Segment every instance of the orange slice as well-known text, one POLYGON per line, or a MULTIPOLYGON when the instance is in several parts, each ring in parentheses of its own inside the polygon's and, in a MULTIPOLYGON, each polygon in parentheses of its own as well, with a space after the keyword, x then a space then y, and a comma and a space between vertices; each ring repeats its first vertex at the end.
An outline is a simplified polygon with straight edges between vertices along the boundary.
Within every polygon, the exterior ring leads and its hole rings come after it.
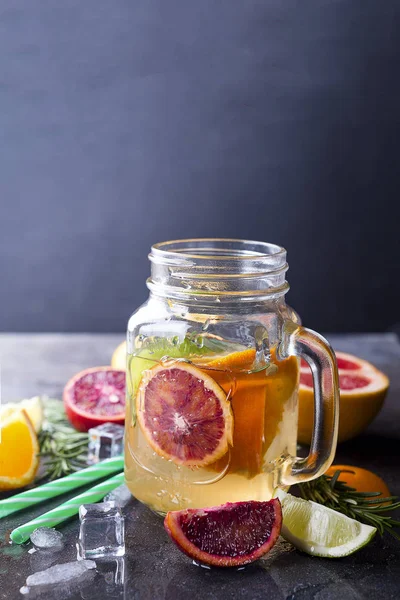
POLYGON ((213 368, 235 370, 249 370, 252 368, 255 358, 256 354, 255 349, 246 349, 248 350, 239 351, 223 356, 216 358, 207 361, 207 367, 213 368))
POLYGON ((6 419, 1 424, 0 459, 0 490, 5 490, 19 488, 24 486, 32 482, 38 469, 39 463, 38 455, 39 451, 39 446, 36 434, 33 426, 25 410, 20 410, 12 414, 6 419))
MULTIPOLYGON (((231 400, 235 426, 233 434, 233 445, 231 449, 230 466, 230 472, 237 472, 244 473, 250 477, 260 472, 262 465, 266 391, 266 379, 264 370, 258 373, 248 373, 252 368, 256 354, 254 349, 248 349, 240 352, 236 352, 207 361, 207 368, 210 375, 224 390, 228 394, 233 392, 231 400)), ((216 464, 217 469, 223 466, 216 464)))
POLYGON ((298 379, 298 365, 295 356, 282 361, 277 361, 274 350, 271 356, 271 361, 277 368, 275 372, 268 373, 265 371, 251 372, 256 354, 254 349, 248 349, 241 352, 236 352, 210 361, 206 364, 210 374, 227 393, 233 384, 232 407, 235 424, 233 435, 233 446, 231 450, 230 472, 241 473, 250 478, 262 471, 265 454, 278 434, 282 420, 285 404, 291 397, 296 388, 298 379))
MULTIPOLYGON (((338 442, 342 442, 354 438, 365 430, 379 412, 382 407, 389 385, 388 377, 370 363, 357 357, 346 353, 336 352, 339 375, 340 395, 339 426, 338 442)), ((302 362, 300 378, 299 403, 298 439, 300 443, 310 444, 313 426, 314 398, 313 382, 310 369, 307 364, 302 362)))
POLYGON ((232 443, 233 419, 230 404, 224 391, 211 377, 192 365, 181 362, 175 362, 169 366, 160 364, 144 372, 137 394, 136 405, 139 425, 150 446, 161 456, 179 465, 202 467, 211 464, 228 452, 228 446, 232 443))

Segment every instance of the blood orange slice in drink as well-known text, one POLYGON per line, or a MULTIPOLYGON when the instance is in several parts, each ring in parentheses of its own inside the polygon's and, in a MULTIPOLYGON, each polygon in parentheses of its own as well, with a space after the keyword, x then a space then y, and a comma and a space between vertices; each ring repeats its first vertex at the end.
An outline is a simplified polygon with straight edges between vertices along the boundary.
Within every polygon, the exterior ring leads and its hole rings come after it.
MULTIPOLYGON (((339 428, 338 442, 342 442, 353 438, 360 434, 372 421, 380 411, 389 386, 389 381, 386 375, 374 367, 371 363, 352 355, 340 352, 336 352, 339 375, 340 395, 339 428)), ((300 443, 310 444, 313 422, 313 403, 314 395, 312 374, 307 364, 302 360, 300 375, 298 439, 300 443)))
POLYGON ((211 464, 227 453, 229 444, 232 444, 233 418, 229 400, 220 386, 209 376, 194 366, 184 362, 174 362, 170 365, 160 364, 144 372, 137 394, 136 406, 139 425, 150 446, 161 456, 179 465, 202 467, 211 464))
POLYGON ((201 509, 190 509, 168 512, 165 518, 164 526, 171 539, 175 542, 179 549, 193 559, 201 563, 221 567, 227 567, 238 566, 250 563, 265 555, 273 546, 279 537, 282 521, 282 515, 280 502, 277 498, 266 502, 250 501, 246 502, 228 503, 217 507, 201 509))

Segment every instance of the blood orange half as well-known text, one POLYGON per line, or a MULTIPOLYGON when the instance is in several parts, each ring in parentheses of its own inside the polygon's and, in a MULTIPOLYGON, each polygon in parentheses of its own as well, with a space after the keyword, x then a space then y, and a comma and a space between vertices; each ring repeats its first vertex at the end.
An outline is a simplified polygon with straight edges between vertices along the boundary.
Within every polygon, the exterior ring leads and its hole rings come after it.
MULTIPOLYGON (((352 355, 340 352, 336 352, 339 375, 340 395, 339 428, 338 442, 342 442, 354 438, 366 429, 380 411, 389 386, 389 381, 386 375, 374 367, 371 363, 352 355)), ((300 375, 298 439, 300 443, 310 444, 311 434, 313 425, 314 395, 312 374, 307 364, 302 360, 300 375)))
POLYGON ((165 518, 164 526, 171 539, 175 542, 179 549, 193 559, 201 563, 221 567, 227 567, 238 566, 250 563, 265 555, 273 546, 279 537, 282 521, 282 515, 280 503, 277 498, 267 502, 250 501, 246 502, 228 503, 217 507, 201 509, 190 509, 168 512, 165 518))
POLYGON ((126 379, 125 370, 117 369, 108 366, 91 368, 80 372, 71 379, 64 388, 63 397, 64 405, 67 416, 73 426, 80 431, 86 431, 90 428, 109 422, 123 425, 125 417, 125 397, 126 379))
POLYGON ((182 362, 175 362, 169 366, 160 364, 144 372, 138 391, 136 404, 138 421, 142 431, 151 447, 161 456, 179 465, 202 467, 211 464, 223 456, 228 450, 228 445, 232 444, 233 418, 230 403, 224 391, 211 377, 192 365, 182 362))

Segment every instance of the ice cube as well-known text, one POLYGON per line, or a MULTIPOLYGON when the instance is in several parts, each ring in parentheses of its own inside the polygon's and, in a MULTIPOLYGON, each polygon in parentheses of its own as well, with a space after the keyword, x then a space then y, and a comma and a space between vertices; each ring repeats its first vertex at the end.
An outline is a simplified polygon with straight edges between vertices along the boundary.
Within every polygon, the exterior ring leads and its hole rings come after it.
POLYGON ((89 429, 88 464, 94 464, 102 460, 123 454, 123 446, 124 426, 111 423, 105 423, 105 424, 89 429))
POLYGON ((126 506, 132 498, 132 495, 128 487, 124 484, 122 484, 109 493, 105 496, 104 501, 108 502, 109 501, 114 501, 118 507, 122 507, 126 506))
POLYGON ((63 537, 62 533, 53 528, 39 527, 32 532, 30 538, 35 547, 40 549, 55 548, 62 548, 64 544, 63 537))
POLYGON ((86 574, 90 570, 96 568, 96 563, 92 560, 84 560, 82 561, 76 561, 54 565, 44 571, 40 571, 29 576, 26 581, 26 586, 29 588, 37 586, 41 586, 56 585, 62 583, 66 583, 70 581, 75 581, 86 574))
POLYGON ((117 506, 115 501, 110 501, 97 504, 86 504, 81 506, 79 510, 80 521, 81 521, 78 546, 78 553, 81 558, 97 558, 106 557, 123 556, 125 552, 124 529, 124 518, 119 507, 117 506))

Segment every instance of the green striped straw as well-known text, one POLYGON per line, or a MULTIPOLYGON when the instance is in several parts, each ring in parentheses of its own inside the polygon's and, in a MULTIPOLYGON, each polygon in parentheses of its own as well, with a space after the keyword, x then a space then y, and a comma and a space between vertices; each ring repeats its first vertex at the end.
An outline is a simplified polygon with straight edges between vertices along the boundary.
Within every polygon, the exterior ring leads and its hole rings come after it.
POLYGON ((73 498, 68 501, 21 526, 14 529, 10 535, 11 540, 17 544, 21 544, 28 540, 33 531, 39 527, 53 527, 75 515, 79 512, 79 509, 82 504, 95 503, 103 499, 106 494, 120 485, 124 482, 124 473, 121 473, 95 486, 89 490, 73 498))
POLYGON ((122 456, 119 456, 108 459, 59 479, 0 501, 0 519, 21 510, 46 501, 52 498, 65 493, 112 474, 124 469, 124 460, 122 456))

